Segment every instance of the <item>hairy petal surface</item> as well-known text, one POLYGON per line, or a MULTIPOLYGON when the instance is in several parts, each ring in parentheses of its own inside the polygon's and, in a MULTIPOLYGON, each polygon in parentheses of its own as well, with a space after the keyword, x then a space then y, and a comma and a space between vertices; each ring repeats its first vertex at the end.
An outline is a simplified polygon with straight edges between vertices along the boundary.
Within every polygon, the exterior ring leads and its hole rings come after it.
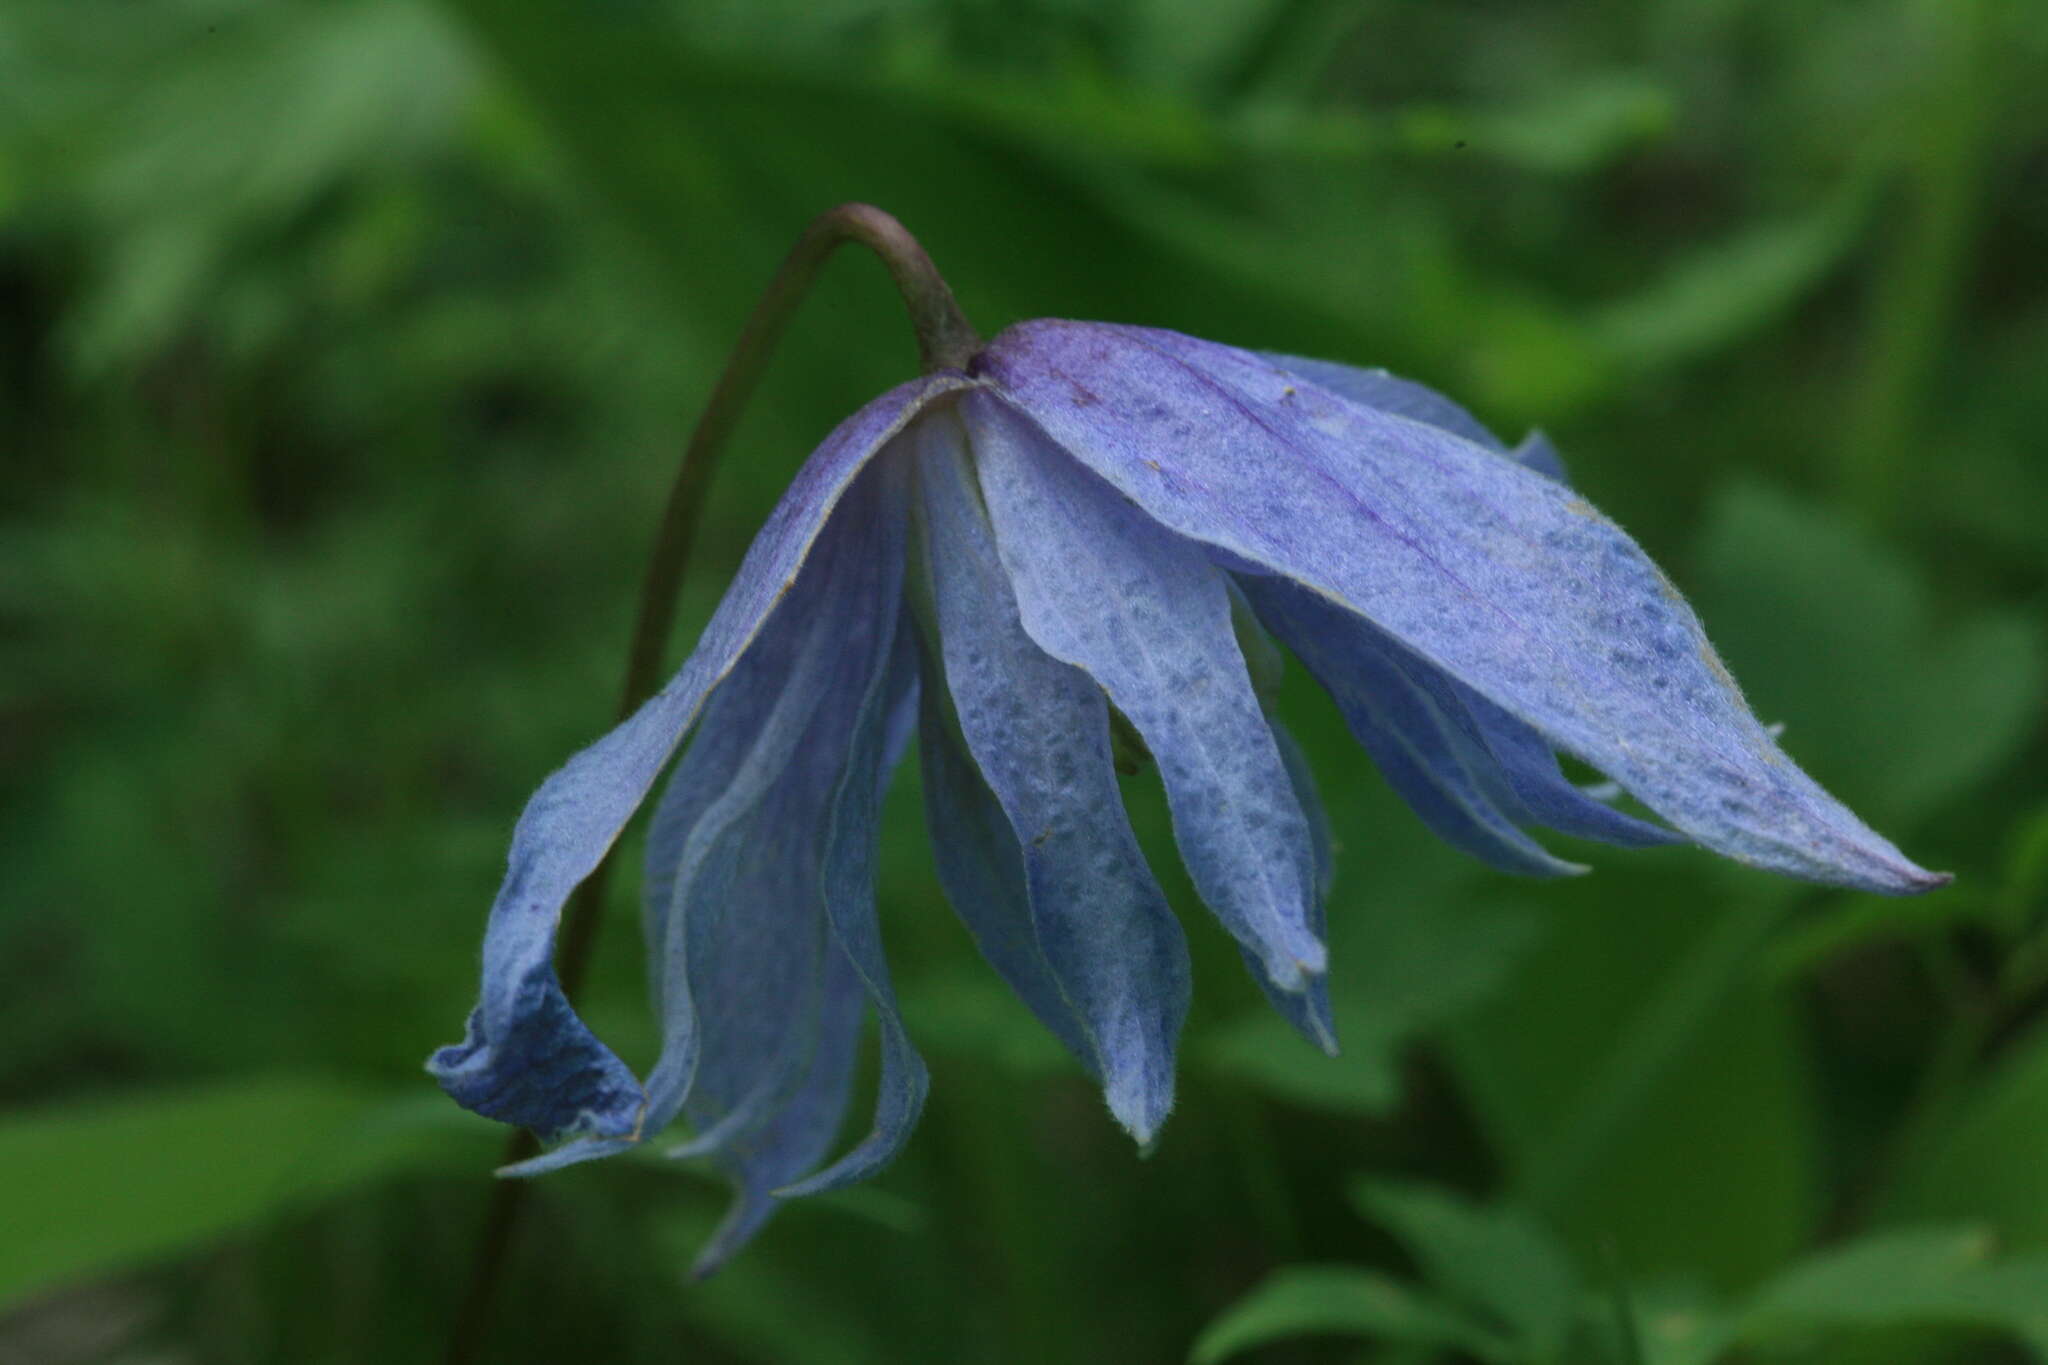
MULTIPOLYGON (((917 647, 900 608, 877 622, 872 646, 876 666, 858 702, 842 776, 833 793, 824 826, 824 904, 835 942, 853 968, 881 1023, 881 1066, 874 1119, 869 1133, 852 1149, 822 1171, 776 1190, 785 1199, 839 1188, 869 1177, 896 1156, 920 1116, 929 1085, 927 1068, 909 1040, 895 996, 880 935, 875 888, 884 775, 897 716, 917 685, 917 647)), ((892 559, 900 585, 902 528, 894 533, 899 551, 892 559)))
POLYGON ((927 819, 938 876, 947 897, 987 961, 1034 1014, 1096 1079, 1101 1079, 1093 1039, 1057 981, 1039 943, 1016 833, 969 751, 944 688, 943 664, 927 653, 921 700, 919 751, 927 819))
POLYGON ((1491 431, 1462 405, 1423 384, 1394 375, 1383 368, 1362 368, 1314 358, 1262 352, 1259 356, 1287 372, 1311 382, 1350 401, 1389 414, 1426 423, 1505 455, 1506 448, 1491 431))
POLYGON ((1441 839, 1503 871, 1542 876, 1573 875, 1584 867, 1557 859, 1521 831, 1486 790, 1490 759, 1469 742, 1461 744, 1456 723, 1404 669, 1402 652, 1362 620, 1282 578, 1247 578, 1241 585, 1263 621, 1295 653, 1338 706, 1355 738, 1365 748, 1390 784, 1441 839))
POLYGON ((699 1279, 716 1271, 751 1239, 782 1204, 778 1189, 823 1160, 841 1126, 851 1097, 864 1003, 862 986, 849 961, 835 946, 826 955, 819 987, 820 1003, 802 1076, 780 1107, 760 1125, 732 1138, 719 1150, 719 1159, 737 1192, 727 1214, 697 1257, 692 1273, 699 1279))
POLYGON ((879 464, 855 481, 781 608, 707 705, 702 731, 678 765, 657 812, 650 843, 650 889, 649 924, 656 959, 663 1051, 648 1081, 650 1132, 685 1111, 698 1134, 679 1154, 714 1152, 776 1112, 811 1063, 826 960, 833 952, 825 909, 824 829, 834 795, 846 771, 857 715, 890 647, 887 625, 899 610, 904 513, 901 472, 879 464), (673 863, 651 861, 673 849, 673 863))
POLYGON ((1489 429, 1460 404, 1418 382, 1396 376, 1381 368, 1366 369, 1307 357, 1261 352, 1260 356, 1293 375, 1305 379, 1345 399, 1385 413, 1427 423, 1503 455, 1528 469, 1562 483, 1570 482, 1561 458, 1548 436, 1533 430, 1516 449, 1509 450, 1489 429))
POLYGON ((438 1050, 427 1068, 457 1102, 489 1117, 531 1128, 544 1137, 637 1138, 641 1127, 643 1096, 630 1070, 585 1027, 564 998, 551 965, 554 939, 565 897, 601 860, 670 758, 709 692, 732 669, 802 565, 835 504, 872 455, 934 397, 969 385, 961 375, 934 375, 890 391, 839 426, 807 461, 753 545, 692 655, 672 681, 627 720, 551 776, 531 798, 514 831, 507 875, 490 912, 483 953, 482 990, 462 1042, 438 1050))
POLYGON ((1248 352, 1148 329, 1046 321, 1010 328, 981 355, 981 373, 1057 442, 1169 529, 1300 583, 1364 617, 1561 748, 1595 765, 1700 843, 1744 862, 1813 880, 1896 894, 1930 889, 1946 879, 1919 869, 1799 770, 1753 717, 1685 601, 1628 536, 1562 485, 1443 429, 1353 403, 1248 352))
POLYGON ((1143 518, 999 399, 977 392, 960 403, 1004 569, 1012 581, 1024 629, 1044 652, 1086 671, 1139 732, 1160 768, 1184 861, 1201 896, 1235 937, 1257 955, 1265 976, 1284 991, 1303 991, 1325 967, 1325 949, 1313 930, 1315 869, 1312 836, 1251 683, 1233 631, 1226 580, 1194 545, 1143 518))
MULTIPOLYGON (((1281 649, 1259 621, 1249 601, 1234 582, 1229 584, 1234 632, 1277 749, 1301 810, 1308 821, 1314 892, 1309 927, 1319 940, 1325 935, 1327 899, 1335 874, 1335 850, 1329 818, 1320 798, 1307 757, 1276 714, 1275 701, 1287 667, 1281 649)), ((1306 991, 1289 992, 1279 989, 1266 977, 1255 954, 1240 944, 1247 966, 1275 1009, 1303 1034, 1332 1056, 1337 1055, 1338 1047, 1325 977, 1314 978, 1306 991)))
MULTIPOLYGON (((1450 727, 1437 743, 1456 745, 1479 787, 1494 794, 1500 815, 1518 824, 1538 824, 1566 833, 1630 848, 1678 842, 1683 836, 1613 810, 1564 778, 1550 745, 1533 729, 1355 616, 1353 629, 1373 637, 1368 645, 1398 661, 1403 672, 1433 700, 1432 710, 1450 727)), ((1421 421, 1480 444, 1558 482, 1569 483, 1561 458, 1546 436, 1534 431, 1512 452, 1463 407, 1424 386, 1386 373, 1293 356, 1269 355, 1273 363, 1352 402, 1421 421)), ((1318 630, 1344 631, 1332 615, 1318 623, 1318 630)), ((1458 838, 1444 835, 1450 842, 1465 848, 1458 838)))
MULTIPOLYGON (((980 502, 958 425, 939 414, 919 429, 932 435, 920 451, 924 544, 945 684, 955 715, 937 717, 938 729, 957 723, 969 757, 1007 820, 1010 857, 1021 859, 1031 955, 1016 924, 1014 899, 974 905, 974 878, 955 875, 947 888, 997 968, 1019 978, 1019 990, 1059 1034, 1065 1015, 1079 1025, 1084 1059, 1102 1081, 1110 1109, 1141 1144, 1149 1143, 1172 1105, 1174 1050, 1190 996, 1188 954, 1181 932, 1130 828, 1113 768, 1107 702, 1087 673, 1047 655, 1027 634, 980 502), (1057 1012, 1043 994, 1049 983, 1068 1008, 1057 1012)), ((935 766, 951 765, 949 735, 935 736, 935 766)), ((944 774, 955 789, 968 785, 964 775, 944 774)), ((935 829, 935 843, 944 848, 947 832, 935 829)), ((941 865, 965 859, 942 852, 941 865)))
POLYGON ((1507 786, 1499 798, 1504 809, 1517 821, 1621 847, 1651 847, 1683 842, 1683 835, 1616 810, 1569 780, 1560 768, 1556 753, 1537 731, 1477 693, 1417 660, 1413 672, 1448 711, 1456 704, 1507 786))

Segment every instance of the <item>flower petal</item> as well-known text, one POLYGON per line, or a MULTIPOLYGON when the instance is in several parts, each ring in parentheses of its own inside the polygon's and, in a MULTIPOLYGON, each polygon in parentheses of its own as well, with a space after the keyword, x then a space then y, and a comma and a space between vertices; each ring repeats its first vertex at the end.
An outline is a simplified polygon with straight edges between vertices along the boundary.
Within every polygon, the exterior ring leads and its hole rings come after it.
MULTIPOLYGON (((1275 700, 1285 675, 1286 659, 1235 582, 1227 584, 1231 600, 1233 630, 1296 800, 1308 822, 1313 873, 1313 895, 1309 927, 1320 941, 1325 935, 1328 894, 1335 876, 1335 850, 1328 814, 1321 801, 1307 757, 1276 713, 1275 700)), ((1265 976, 1255 955, 1239 944, 1248 968, 1276 1010, 1308 1039, 1332 1057, 1339 1051, 1329 996, 1327 975, 1311 978, 1305 991, 1282 991, 1265 976)))
POLYGON ((1044 652, 1085 670, 1135 726, 1159 765, 1183 858, 1198 890, 1232 935, 1258 955, 1264 974, 1283 990, 1300 990, 1325 967, 1325 949, 1312 929, 1315 872, 1312 839, 1233 634, 1226 579, 1194 546, 1141 517, 1001 401, 977 392, 960 403, 1005 570, 1012 582, 1025 630, 1044 652))
MULTIPOLYGON (((1326 900, 1335 875, 1334 839, 1328 813, 1322 802, 1306 754, 1269 705, 1266 710, 1273 736, 1297 799, 1308 821, 1315 872, 1315 901, 1320 908, 1326 900)), ((1320 918, 1314 927, 1319 938, 1323 931, 1320 918)))
POLYGON ((1511 459, 1528 469, 1561 484, 1570 485, 1570 477, 1560 454, 1547 435, 1540 431, 1531 431, 1519 446, 1508 452, 1511 459))
POLYGON ((1449 676, 1415 659, 1411 673, 1429 687, 1448 712, 1453 698, 1506 784, 1506 792, 1495 795, 1504 810, 1519 823, 1539 825, 1562 833, 1628 848, 1662 846, 1685 841, 1682 834, 1617 811, 1566 777, 1551 746, 1531 727, 1449 676))
POLYGON ((1093 1039, 1055 978, 1039 943, 1023 869, 1023 856, 1014 830, 967 748, 944 687, 942 666, 927 658, 919 746, 926 815, 939 880, 948 899, 984 957, 1023 1002, 1096 1079, 1101 1077, 1093 1039))
POLYGON ((853 483, 783 603, 709 700, 698 735, 678 764, 655 815, 649 841, 647 928, 664 1049, 648 1080, 647 1131, 658 1131, 685 1107, 699 1133, 688 1152, 716 1146, 781 1100, 810 1047, 802 1035, 828 944, 822 884, 823 834, 832 797, 846 767, 855 719, 888 641, 874 626, 900 612, 904 509, 901 470, 874 465, 853 483))
POLYGON ((981 355, 979 369, 1052 438, 1168 528, 1298 581, 1373 622, 1422 657, 1609 775, 1696 840, 1738 860, 1818 881, 1896 894, 1928 889, 1947 880, 1915 866, 1795 767, 1750 713, 1683 599, 1626 534, 1561 485, 1438 428, 1348 402, 1249 353, 1169 333, 1089 324, 1036 321, 1008 330, 981 355))
POLYGON ((1506 448, 1489 429, 1460 404, 1421 383, 1397 376, 1382 368, 1361 368, 1330 361, 1261 351, 1258 356, 1289 373, 1308 380, 1348 400, 1382 412, 1423 422, 1471 441, 1497 453, 1506 454, 1506 448))
MULTIPOLYGON (((1584 793, 1561 774, 1553 750, 1533 729, 1418 657, 1369 624, 1354 617, 1354 630, 1367 632, 1397 659, 1403 672, 1429 693, 1435 708, 1451 728, 1445 738, 1460 749, 1475 781, 1498 802, 1498 815, 1519 824, 1540 824, 1558 831, 1627 847, 1641 847, 1678 842, 1683 836, 1615 811, 1584 793)), ((1560 483, 1569 483, 1561 458, 1545 435, 1534 431, 1512 453, 1463 407, 1419 384, 1376 370, 1366 370, 1299 357, 1268 355, 1274 363, 1353 402, 1428 423, 1497 452, 1560 483)), ((1344 632, 1333 617, 1318 622, 1318 629, 1344 632)), ((1467 848, 1459 838, 1446 834, 1448 842, 1467 848)))
MULTIPOLYGON (((1307 925, 1319 941, 1324 938, 1327 921, 1327 897, 1335 875, 1334 850, 1330 824, 1303 750, 1267 705, 1266 718, 1295 796, 1308 822, 1313 870, 1313 893, 1307 925)), ((1303 1036, 1331 1057, 1340 1053, 1327 975, 1311 976, 1302 990, 1283 990, 1267 977, 1251 950, 1239 944, 1248 968, 1273 1007, 1303 1036)))
POLYGON ((1481 445, 1557 482, 1570 483, 1563 462, 1553 443, 1541 431, 1533 431, 1512 451, 1463 406, 1422 384, 1396 376, 1382 368, 1365 369, 1322 360, 1261 351, 1260 356, 1292 374, 1304 378, 1345 399, 1390 414, 1424 422, 1481 445))
POLYGON ((833 432, 805 464, 755 542, 695 650, 675 678, 627 720, 551 776, 531 798, 514 831, 507 876, 492 907, 485 938, 482 991, 463 1041, 435 1052, 427 1068, 458 1103, 490 1117, 531 1128, 545 1138, 638 1136, 643 1098, 630 1070, 582 1024, 562 994, 552 967, 553 940, 565 898, 600 862, 673 753, 709 691, 733 667, 799 569, 840 496, 871 456, 933 398, 971 383, 958 375, 935 375, 897 388, 864 408, 833 432))
POLYGON ((720 1160, 737 1189, 728 1213, 693 1263, 692 1276, 700 1279, 716 1271, 752 1238, 784 1202, 778 1189, 823 1158, 842 1124, 850 1096, 857 1058, 864 991, 850 962, 836 948, 826 956, 812 1046, 801 1081, 765 1123, 737 1138, 720 1152, 720 1160))
MULTIPOLYGON (((1083 1058, 1102 1080, 1110 1109, 1141 1144, 1149 1143, 1172 1105, 1174 1050, 1190 996, 1187 944, 1130 828, 1113 767, 1107 703, 1087 674, 1046 654, 1027 635, 979 500, 958 426, 941 416, 924 425, 919 474, 925 520, 925 568, 929 575, 945 684, 928 689, 937 701, 950 696, 953 714, 937 717, 933 766, 958 765, 948 752, 956 723, 970 760, 1008 820, 1002 845, 1008 866, 964 878, 945 831, 934 830, 942 867, 956 863, 947 889, 990 958, 1059 1034, 1069 1019, 1080 1025, 1083 1058), (1026 905, 1021 923, 1013 896, 977 904, 976 884, 1001 879, 1009 890, 1020 856, 1026 905)), ((954 790, 970 785, 969 775, 947 775, 954 790)))
MULTIPOLYGON (((824 1170, 774 1191, 783 1199, 822 1192, 866 1179, 895 1157, 920 1115, 929 1085, 928 1070, 908 1038, 894 994, 879 931, 875 885, 884 776, 894 719, 917 682, 917 651, 912 632, 899 611, 874 624, 872 651, 880 656, 855 713, 843 774, 833 793, 825 827, 823 899, 835 941, 866 990, 881 1026, 881 1065, 874 1121, 866 1138, 824 1170)), ((892 561, 901 575, 901 524, 894 532, 899 551, 892 561)))
POLYGON ((1479 746, 1461 741, 1456 724, 1403 667, 1405 653, 1360 619, 1282 578, 1246 578, 1241 584, 1263 623, 1286 643, 1336 702, 1350 729, 1391 785, 1441 839, 1503 871, 1542 876, 1574 875, 1587 869, 1555 858, 1523 833, 1498 806, 1486 782, 1496 770, 1479 746))

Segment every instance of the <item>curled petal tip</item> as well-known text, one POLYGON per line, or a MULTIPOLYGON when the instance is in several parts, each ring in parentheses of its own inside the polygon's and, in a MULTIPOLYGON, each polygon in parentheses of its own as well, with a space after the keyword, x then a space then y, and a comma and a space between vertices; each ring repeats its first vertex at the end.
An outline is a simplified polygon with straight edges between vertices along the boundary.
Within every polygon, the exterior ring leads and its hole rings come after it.
POLYGON ((1946 887, 1955 880, 1955 874, 1947 871, 1933 871, 1912 867, 1902 880, 1904 884, 1900 894, 1922 894, 1946 887))
POLYGON ((1312 1040, 1325 1055, 1332 1058, 1339 1057, 1341 1050, 1338 1040, 1331 1025, 1325 1021, 1317 1019, 1311 1033, 1312 1040))
POLYGON ((1127 1094, 1117 1089, 1106 1096, 1113 1118, 1129 1133, 1142 1154, 1149 1154, 1171 1109, 1172 1097, 1169 1089, 1162 1095, 1156 1091, 1136 1091, 1127 1094))
POLYGON ((1291 984, 1281 982, 1276 972, 1275 983, 1291 990, 1300 990, 1307 980, 1325 975, 1328 967, 1327 949, 1321 942, 1311 939, 1293 949, 1291 959, 1285 964, 1284 973, 1293 980, 1291 984))
POLYGON ((639 1145, 639 1136, 611 1136, 593 1135, 570 1141, 552 1150, 525 1160, 500 1166, 492 1172, 498 1179, 522 1179, 535 1177, 568 1166, 617 1154, 639 1145))

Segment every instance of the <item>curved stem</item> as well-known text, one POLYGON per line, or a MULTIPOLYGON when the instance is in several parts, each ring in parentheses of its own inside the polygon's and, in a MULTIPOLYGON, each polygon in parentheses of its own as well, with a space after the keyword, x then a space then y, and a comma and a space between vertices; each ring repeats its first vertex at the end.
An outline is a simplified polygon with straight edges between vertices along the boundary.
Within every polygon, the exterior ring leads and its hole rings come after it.
MULTIPOLYGON (((870 205, 849 202, 814 218, 757 301, 688 441, 658 529, 643 584, 618 707, 619 720, 627 718, 657 689, 679 593, 717 456, 733 432, 797 306, 834 250, 848 242, 866 246, 882 259, 906 305, 918 344, 923 372, 964 368, 981 343, 925 250, 894 216, 870 205)), ((494 1186, 469 1284, 458 1311, 446 1359, 453 1365, 470 1365, 479 1359, 507 1256, 517 1231, 531 1182, 503 1179, 494 1186)), ((596 944, 612 862, 607 856, 579 887, 566 906, 556 969, 564 993, 575 996, 596 944)), ((538 1143, 522 1129, 508 1140, 504 1162, 510 1164, 537 1153, 538 1143)))

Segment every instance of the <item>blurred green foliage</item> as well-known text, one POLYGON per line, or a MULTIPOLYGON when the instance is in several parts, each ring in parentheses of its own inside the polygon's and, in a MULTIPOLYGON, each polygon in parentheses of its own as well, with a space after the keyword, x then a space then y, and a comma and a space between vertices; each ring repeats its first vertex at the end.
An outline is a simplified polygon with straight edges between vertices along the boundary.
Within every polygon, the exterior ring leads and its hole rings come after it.
MULTIPOLYGON (((418 1061, 458 1032, 509 824, 533 783, 605 724, 656 500, 749 300, 810 215, 845 198, 882 203, 919 233, 984 331, 1039 314, 1113 319, 1397 369, 1457 394, 1505 433, 1549 428, 1584 488, 1670 566, 1794 755, 1956 888, 1907 903, 1781 885, 1689 851, 1576 851, 1599 870, 1567 885, 1508 883, 1432 843, 1297 676, 1282 701, 1317 765, 1341 846, 1331 935, 1345 1057, 1329 1062, 1279 1030, 1182 883, 1199 982, 1178 1113, 1154 1158, 1137 1160, 1075 1071, 980 965, 937 894, 908 772, 891 803, 883 910, 934 1096, 911 1153, 874 1186, 792 1207, 736 1267, 703 1287, 679 1282, 723 1195, 700 1171, 634 1158, 544 1181, 490 1342, 489 1359, 878 1362, 1271 1360, 1987 1363, 2048 1355, 2048 746, 2044 746, 2048 355, 2048 29, 2036 0, 1668 0, 1568 7, 1371 0, 12 0, 0 10, 0 1318, 0 1361, 431 1361, 465 1278, 498 1136, 432 1094, 418 1061)), ((879 269, 846 260, 808 304, 718 480, 679 638, 698 627, 783 481, 832 422, 909 371, 913 349, 879 269)), ((587 1008, 630 1058, 650 1052, 625 877, 587 1008)), ((1133 816, 1169 869, 1163 802, 1137 783, 1133 816)))

